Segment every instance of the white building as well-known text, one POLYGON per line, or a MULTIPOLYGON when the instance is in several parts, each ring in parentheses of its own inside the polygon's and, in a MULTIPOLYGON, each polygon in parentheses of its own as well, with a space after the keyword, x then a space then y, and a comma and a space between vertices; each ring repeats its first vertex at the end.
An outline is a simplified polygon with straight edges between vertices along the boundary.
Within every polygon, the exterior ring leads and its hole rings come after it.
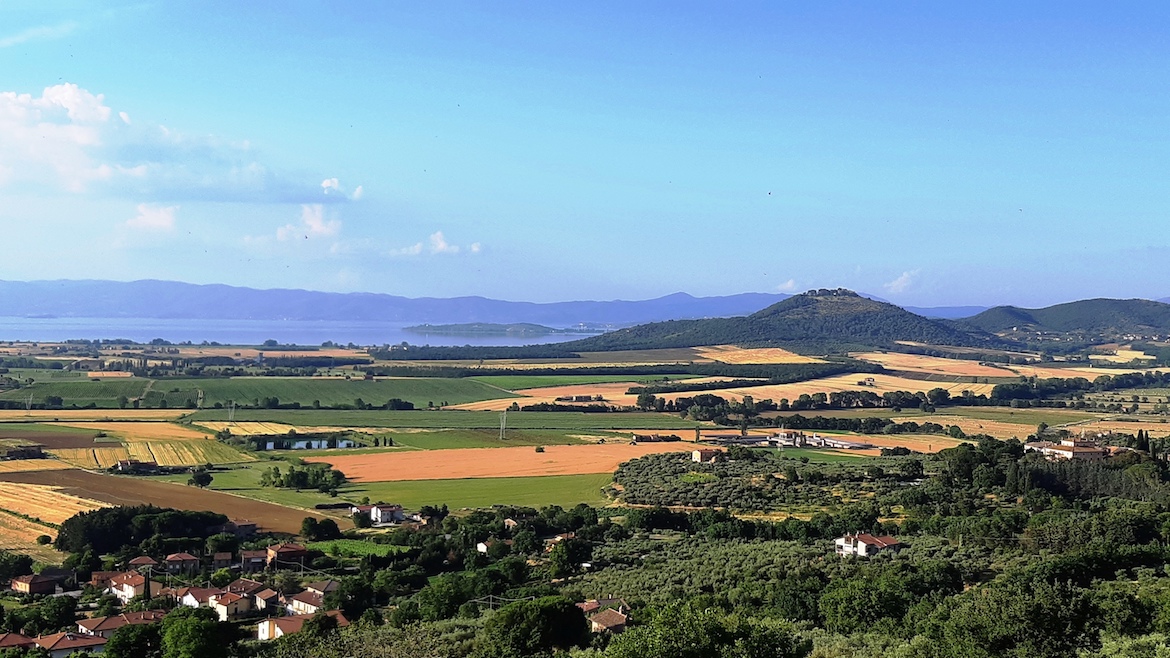
POLYGON ((837 554, 843 556, 850 555, 864 557, 872 556, 884 551, 898 551, 902 546, 896 538, 889 536, 876 537, 870 534, 858 533, 838 538, 835 542, 837 554))

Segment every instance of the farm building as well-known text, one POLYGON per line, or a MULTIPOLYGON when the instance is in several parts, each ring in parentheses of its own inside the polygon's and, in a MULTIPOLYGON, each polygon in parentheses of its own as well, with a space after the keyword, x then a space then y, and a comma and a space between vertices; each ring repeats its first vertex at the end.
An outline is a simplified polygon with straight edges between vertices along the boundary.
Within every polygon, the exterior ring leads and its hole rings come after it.
POLYGON ((33 595, 47 595, 56 593, 57 584, 57 580, 43 576, 34 574, 13 578, 11 584, 11 589, 16 592, 33 595))
POLYGON ((1109 450, 1093 442, 1082 439, 1066 439, 1058 443, 1042 441, 1025 444, 1025 450, 1041 452, 1049 461, 1061 460, 1092 461, 1104 459, 1109 455, 1109 450))
POLYGON ((692 451, 692 461, 696 463, 712 463, 721 458, 724 454, 723 450, 709 449, 700 449, 692 451))
POLYGON ((618 634, 624 632, 628 620, 628 616, 616 609, 609 608, 597 613, 589 617, 590 626, 593 633, 603 633, 618 634))
POLYGON ((865 557, 872 556, 884 551, 897 551, 903 546, 896 538, 889 536, 876 537, 870 534, 858 533, 844 536, 835 540, 837 554, 843 556, 851 555, 865 557))
MULTIPOLYGON (((306 621, 313 618, 313 614, 305 614, 269 619, 260 623, 257 630, 257 638, 262 641, 272 640, 299 632, 306 621)), ((348 626, 349 622, 340 611, 335 610, 324 613, 336 619, 338 628, 348 626)))

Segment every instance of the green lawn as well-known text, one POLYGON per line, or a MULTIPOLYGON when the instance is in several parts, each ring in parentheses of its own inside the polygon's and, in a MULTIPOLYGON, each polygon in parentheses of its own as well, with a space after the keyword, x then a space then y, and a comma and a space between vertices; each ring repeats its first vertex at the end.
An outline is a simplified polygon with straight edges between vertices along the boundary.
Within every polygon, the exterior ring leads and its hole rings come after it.
POLYGON ((697 375, 676 374, 651 376, 641 375, 506 375, 475 377, 471 379, 512 391, 525 389, 586 384, 623 382, 634 382, 644 384, 669 380, 694 379, 697 375))
MULTIPOLYGON (((263 421, 305 426, 336 426, 439 429, 499 429, 501 414, 494 412, 462 411, 453 410, 437 411, 269 410, 239 409, 234 414, 235 421, 263 421)), ((672 414, 644 413, 516 412, 508 412, 507 427, 517 429, 600 430, 609 429, 690 429, 705 424, 680 418, 672 414)), ((186 418, 195 421, 225 421, 229 418, 227 410, 206 410, 191 413, 186 418)))
POLYGON ((584 475, 443 480, 361 483, 346 488, 345 498, 367 496, 371 499, 402 505, 408 509, 416 509, 423 505, 447 505, 451 509, 486 507, 497 504, 539 507, 553 505, 568 507, 580 503, 603 504, 607 501, 600 490, 612 482, 612 474, 590 474, 584 475))
MULTIPOLYGON (((353 483, 343 486, 337 498, 313 491, 300 491, 260 487, 259 482, 261 471, 274 465, 287 469, 287 463, 277 461, 260 463, 215 472, 209 489, 306 510, 320 503, 355 502, 368 496, 370 500, 402 505, 409 510, 428 504, 439 505, 446 504, 452 509, 467 507, 486 507, 496 504, 533 506, 559 505, 570 506, 582 502, 598 504, 606 501, 600 490, 612 482, 612 474, 602 474, 532 477, 353 483)), ((183 474, 157 478, 184 484, 190 476, 183 474)), ((344 516, 342 512, 328 513, 344 516)))

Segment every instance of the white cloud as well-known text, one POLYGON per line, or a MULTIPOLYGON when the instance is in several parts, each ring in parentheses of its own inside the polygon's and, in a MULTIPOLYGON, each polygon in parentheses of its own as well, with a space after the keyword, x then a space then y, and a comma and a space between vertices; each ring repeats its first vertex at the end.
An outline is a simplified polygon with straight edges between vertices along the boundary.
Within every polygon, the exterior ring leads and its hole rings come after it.
POLYGON ((797 290, 797 283, 795 279, 790 279, 778 285, 776 289, 781 292, 793 292, 797 290))
POLYGON ((363 185, 358 185, 355 189, 351 196, 351 199, 356 200, 361 199, 364 193, 363 185))
POLYGON ((214 137, 191 136, 164 126, 130 121, 130 114, 108 107, 102 94, 95 94, 70 82, 45 88, 40 95, 0 91, 0 162, 5 163, 0 185, 37 188, 45 194, 63 190, 74 194, 93 193, 165 202, 183 200, 271 203, 342 203, 350 200, 339 180, 329 179, 320 186, 273 171, 261 163, 249 142, 233 142, 214 137))
POLYGON ((347 193, 338 178, 334 177, 323 180, 321 184, 323 193, 328 196, 340 196, 352 200, 356 200, 360 199, 364 192, 363 187, 359 184, 352 193, 347 193))
POLYGON ((159 206, 148 204, 138 204, 137 209, 137 215, 124 223, 127 228, 144 231, 171 231, 175 229, 177 206, 159 206))
POLYGON ((422 253, 424 246, 422 242, 419 242, 411 246, 398 249, 392 249, 387 252, 389 256, 414 256, 422 253))
POLYGON ((911 271, 905 271, 897 278, 883 285, 886 290, 892 293, 900 293, 904 292, 910 288, 919 274, 920 270, 915 270, 911 271))
POLYGON ((301 206, 301 225, 288 224, 277 229, 277 240, 286 241, 301 236, 306 239, 336 236, 340 232, 341 222, 335 219, 326 220, 323 206, 319 204, 306 204, 301 206))
POLYGON ((475 242, 470 245, 470 251, 473 253, 479 253, 481 250, 481 243, 475 242))
POLYGON ((65 37, 74 31, 79 25, 71 21, 55 25, 33 27, 11 35, 0 38, 0 48, 6 48, 37 40, 47 40, 65 37))
POLYGON ((460 250, 460 246, 449 244, 446 239, 442 231, 437 231, 429 236, 429 249, 431 254, 448 253, 458 253, 460 250))

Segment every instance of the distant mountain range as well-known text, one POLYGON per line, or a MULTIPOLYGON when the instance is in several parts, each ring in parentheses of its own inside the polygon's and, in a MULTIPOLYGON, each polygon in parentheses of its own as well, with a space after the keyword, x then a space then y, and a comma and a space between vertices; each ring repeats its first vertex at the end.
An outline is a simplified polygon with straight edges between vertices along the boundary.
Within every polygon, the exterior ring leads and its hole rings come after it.
POLYGON ((1037 309, 1029 309, 1012 306, 995 307, 961 320, 962 324, 987 332, 1000 333, 1012 331, 1027 332, 1110 334, 1170 334, 1170 303, 1140 299, 1089 299, 1037 309))

